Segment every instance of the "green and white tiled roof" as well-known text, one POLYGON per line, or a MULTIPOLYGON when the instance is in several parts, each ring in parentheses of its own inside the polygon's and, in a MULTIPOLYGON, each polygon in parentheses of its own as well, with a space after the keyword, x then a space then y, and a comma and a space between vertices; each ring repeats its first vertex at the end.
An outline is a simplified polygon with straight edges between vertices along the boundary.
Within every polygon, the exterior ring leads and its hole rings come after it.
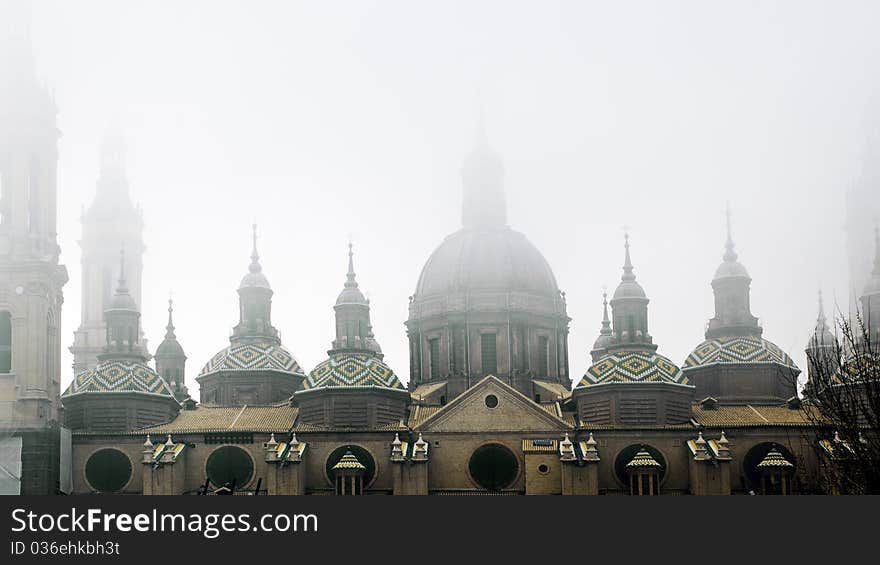
POLYGON ((128 393, 133 392, 173 397, 173 393, 166 382, 150 367, 142 363, 131 361, 114 360, 100 362, 95 368, 84 371, 77 375, 62 396, 66 397, 86 393, 128 393))
POLYGON ((798 369, 793 360, 781 349, 773 343, 759 337, 749 336, 738 336, 734 337, 721 337, 704 341, 689 355, 684 365, 685 370, 693 368, 717 364, 776 364, 796 370, 798 369))
POLYGON ((335 353, 309 373, 303 384, 304 390, 333 387, 375 387, 405 391, 406 390, 391 368, 376 356, 364 353, 335 353))
POLYGON ((615 383, 665 383, 683 385, 688 385, 688 380, 677 365, 668 359, 654 352, 636 351, 619 351, 604 355, 590 367, 576 388, 615 383))
POLYGON ((219 352, 200 370, 200 376, 223 371, 239 371, 270 370, 298 375, 302 375, 303 371, 294 356, 281 345, 273 342, 259 343, 233 344, 219 352))

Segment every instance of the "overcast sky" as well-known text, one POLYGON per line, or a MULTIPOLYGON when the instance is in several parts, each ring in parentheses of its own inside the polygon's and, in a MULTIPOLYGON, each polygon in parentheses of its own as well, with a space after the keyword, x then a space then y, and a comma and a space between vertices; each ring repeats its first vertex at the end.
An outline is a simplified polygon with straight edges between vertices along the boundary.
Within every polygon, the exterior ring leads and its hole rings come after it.
MULTIPOLYGON (((878 84, 880 2, 583 2, 246 2, 34 0, 33 37, 39 74, 54 88, 59 108, 59 240, 71 280, 64 288, 64 368, 73 364, 67 348, 80 321, 80 208, 94 197, 102 135, 112 121, 123 125, 128 141, 128 173, 133 199, 143 207, 146 225, 143 324, 153 350, 164 334, 167 294, 174 290, 177 334, 188 355, 187 384, 195 396, 197 371, 225 345, 238 316, 236 288, 250 261, 250 223, 258 221, 263 268, 275 291, 272 316, 285 344, 308 371, 324 358, 333 336, 333 303, 344 281, 348 237, 354 239, 358 280, 371 299, 375 334, 402 380, 409 379, 404 319, 423 262, 445 236, 460 227, 461 161, 472 147, 481 106, 491 144, 504 158, 509 221, 545 254, 569 300, 571 372, 576 382, 588 367, 588 353, 600 327, 602 285, 617 286, 623 260, 623 226, 629 226, 636 274, 651 299, 649 324, 660 352, 680 364, 700 341, 713 308, 710 280, 723 255, 725 205, 730 202, 737 251, 752 276, 752 307, 769 339, 786 349, 805 370, 804 346, 815 319, 817 288, 844 305, 847 297, 843 193, 860 175, 878 84)), ((62 390, 73 376, 67 368, 62 390)))

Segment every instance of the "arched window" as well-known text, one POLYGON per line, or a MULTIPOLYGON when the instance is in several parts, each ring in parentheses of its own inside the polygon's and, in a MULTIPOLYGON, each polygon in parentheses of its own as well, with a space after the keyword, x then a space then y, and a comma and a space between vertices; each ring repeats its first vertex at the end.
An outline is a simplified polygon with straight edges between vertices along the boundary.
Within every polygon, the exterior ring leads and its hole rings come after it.
POLYGON ((428 340, 429 346, 429 361, 430 377, 432 380, 440 377, 440 338, 432 338, 428 340))
POLYGON ((481 352, 482 374, 487 375, 491 374, 496 376, 497 372, 497 360, 496 333, 483 333, 481 336, 481 352))
POLYGON ((549 338, 546 336, 538 336, 538 356, 537 377, 546 377, 550 375, 549 366, 549 338))
POLYGON ((10 373, 12 366, 12 332, 11 315, 7 310, 0 312, 0 373, 10 373))

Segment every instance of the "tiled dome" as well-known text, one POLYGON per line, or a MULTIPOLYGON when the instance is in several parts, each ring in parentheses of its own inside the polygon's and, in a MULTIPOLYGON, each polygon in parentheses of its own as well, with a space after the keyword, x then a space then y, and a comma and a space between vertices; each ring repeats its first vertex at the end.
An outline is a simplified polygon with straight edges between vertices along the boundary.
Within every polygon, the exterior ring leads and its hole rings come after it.
POLYGON ((139 393, 173 397, 173 393, 166 382, 150 367, 142 363, 131 361, 114 360, 101 362, 94 368, 79 373, 64 393, 63 397, 86 393, 139 393))
POLYGON ((270 370, 302 376, 303 372, 295 357, 280 344, 270 342, 260 343, 233 344, 219 352, 200 370, 200 376, 222 371, 239 371, 270 370))
POLYGON ((688 369, 718 364, 753 364, 758 363, 777 364, 797 370, 798 368, 790 357, 775 344, 759 337, 751 336, 739 336, 737 337, 722 337, 706 340, 693 350, 685 362, 684 369, 688 369))
POLYGON ((307 377, 303 384, 305 390, 334 387, 370 387, 391 389, 405 391, 405 388, 389 366, 373 355, 353 353, 337 353, 318 365, 307 377))
POLYGON ((688 381, 678 366, 668 359, 656 353, 641 351, 620 351, 606 354, 590 367, 576 388, 615 383, 663 383, 683 385, 687 385, 688 381))

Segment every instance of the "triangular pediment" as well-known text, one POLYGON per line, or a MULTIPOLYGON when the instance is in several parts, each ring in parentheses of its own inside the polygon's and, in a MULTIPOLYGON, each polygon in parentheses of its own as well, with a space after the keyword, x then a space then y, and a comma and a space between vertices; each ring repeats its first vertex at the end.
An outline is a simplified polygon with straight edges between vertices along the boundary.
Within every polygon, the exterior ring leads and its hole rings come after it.
POLYGON ((455 432, 520 432, 552 432, 568 430, 570 427, 565 421, 534 402, 494 376, 487 376, 482 380, 435 413, 415 428, 419 431, 455 432))

